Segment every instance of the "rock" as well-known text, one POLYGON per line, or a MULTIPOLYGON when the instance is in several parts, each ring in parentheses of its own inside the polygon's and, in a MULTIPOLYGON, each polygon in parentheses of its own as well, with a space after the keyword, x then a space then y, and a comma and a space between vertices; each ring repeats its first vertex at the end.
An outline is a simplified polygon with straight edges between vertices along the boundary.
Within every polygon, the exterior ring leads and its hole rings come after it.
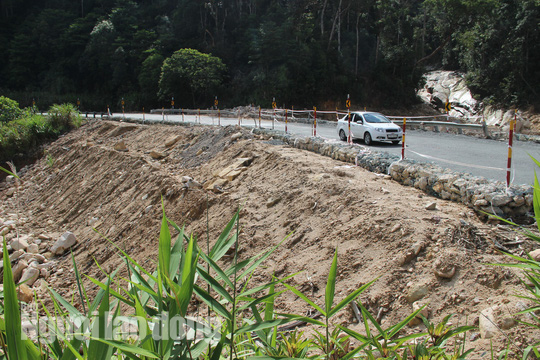
POLYGON ((23 284, 18 287, 17 292, 17 296, 18 300, 19 300, 26 303, 30 303, 33 301, 34 295, 33 291, 32 290, 28 285, 24 284, 23 284))
POLYGON ((436 210, 437 208, 437 204, 436 202, 432 202, 428 204, 425 207, 426 210, 436 210))
POLYGON ((529 254, 534 261, 539 262, 540 262, 540 249, 537 249, 533 251, 529 253, 529 254))
POLYGON ((425 317, 427 319, 429 316, 429 311, 430 313, 429 307, 425 304, 419 301, 417 301, 412 304, 413 312, 418 310, 423 307, 422 306, 426 305, 417 315, 415 318, 411 319, 410 323, 409 321, 409 326, 415 326, 420 324, 423 322, 421 316, 425 317))
POLYGON ((51 253, 56 255, 60 255, 64 253, 67 249, 71 247, 77 243, 76 235, 70 232, 65 232, 56 242, 51 248, 51 253))
POLYGON ((152 210, 153 206, 154 205, 150 205, 146 207, 144 211, 146 212, 144 213, 148 213, 152 210))
POLYGON ((29 246, 28 244, 27 252, 32 254, 36 254, 39 253, 39 245, 37 244, 30 244, 29 246))
POLYGON ((496 321, 495 312, 499 307, 495 306, 483 310, 480 315, 479 320, 479 325, 480 335, 482 339, 489 339, 495 336, 498 330, 496 325, 496 321))
POLYGON ((447 279, 450 279, 454 277, 456 270, 456 266, 451 262, 449 262, 447 258, 443 255, 436 260, 433 265, 433 270, 436 276, 447 279))
POLYGON ((124 141, 120 141, 114 145, 114 150, 119 151, 125 152, 129 150, 127 148, 124 141))
POLYGON ((29 246, 25 238, 21 237, 21 238, 13 240, 11 243, 11 247, 15 250, 26 250, 28 247, 29 246))
POLYGON ((20 257, 20 256, 24 254, 24 251, 22 250, 16 250, 18 251, 14 251, 9 257, 10 261, 13 261, 20 257))
POLYGON ((164 158, 166 155, 160 152, 153 150, 150 152, 150 156, 154 159, 158 160, 164 158))
POLYGON ((170 138, 166 140, 165 145, 167 147, 171 147, 177 143, 180 140, 181 136, 179 135, 170 138))
POLYGON ((423 298, 424 297, 428 294, 429 290, 428 286, 425 284, 415 284, 410 287, 406 296, 407 301, 412 304, 413 303, 418 300, 423 298))
POLYGON ((397 222, 399 223, 397 223, 391 228, 390 233, 393 233, 397 231, 401 228, 401 223, 397 222))
POLYGON ((4 227, 0 229, 0 236, 4 236, 8 234, 10 231, 10 227, 8 226, 4 226, 4 227))
POLYGON ((487 200, 483 199, 479 199, 475 201, 474 204, 475 207, 483 207, 488 205, 489 204, 487 200))
POLYGON ((510 317, 505 317, 501 322, 500 327, 505 330, 508 330, 516 325, 517 323, 514 319, 510 317))
POLYGON ((505 205, 511 202, 512 201, 512 197, 505 195, 494 195, 491 200, 491 204, 496 207, 500 207, 505 205))
POLYGON ((269 208, 274 206, 280 202, 282 198, 281 197, 277 197, 275 198, 271 198, 266 202, 266 206, 269 208))
POLYGON ((28 266, 25 270, 22 275, 21 280, 20 278, 19 283, 24 283, 28 285, 28 286, 32 286, 37 279, 38 279, 40 274, 40 270, 34 267, 33 267, 28 266))
POLYGON ((202 148, 198 150, 196 154, 196 156, 201 155, 202 154, 204 150, 202 148))
POLYGON ((182 181, 184 189, 185 188, 201 188, 202 186, 202 184, 192 178, 188 176, 183 176, 182 181))
POLYGON ((38 237, 38 239, 43 240, 49 240, 52 238, 49 236, 44 234, 40 234, 38 237))
POLYGON ((14 195, 16 191, 16 188, 10 188, 5 192, 6 196, 10 197, 14 195))
POLYGON ((28 267, 28 263, 24 260, 20 260, 12 269, 14 283, 15 282, 16 284, 21 277, 24 270, 28 267))
POLYGON ((240 132, 238 132, 234 134, 231 137, 231 141, 233 141, 233 142, 241 138, 243 134, 240 132))
POLYGON ((40 276, 45 279, 49 279, 47 278, 51 275, 50 274, 48 270, 44 268, 40 269, 40 276))

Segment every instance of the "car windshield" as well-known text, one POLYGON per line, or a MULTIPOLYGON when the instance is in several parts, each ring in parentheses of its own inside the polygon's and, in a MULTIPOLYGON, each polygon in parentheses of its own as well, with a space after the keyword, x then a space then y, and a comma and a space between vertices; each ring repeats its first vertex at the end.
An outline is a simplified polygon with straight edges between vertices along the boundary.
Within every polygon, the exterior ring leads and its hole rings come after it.
POLYGON ((371 123, 390 123, 391 121, 383 115, 382 114, 374 113, 368 113, 363 115, 366 122, 371 123))

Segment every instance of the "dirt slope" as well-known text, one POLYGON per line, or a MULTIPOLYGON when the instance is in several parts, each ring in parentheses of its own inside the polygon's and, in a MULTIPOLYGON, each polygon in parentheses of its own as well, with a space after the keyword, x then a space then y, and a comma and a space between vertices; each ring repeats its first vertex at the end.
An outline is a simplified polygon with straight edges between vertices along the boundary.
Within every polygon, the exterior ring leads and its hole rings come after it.
MULTIPOLYGON (((135 258, 151 267, 157 257, 157 242, 161 216, 161 196, 168 216, 178 224, 184 224, 204 242, 208 206, 210 238, 214 240, 238 207, 242 206, 240 256, 261 252, 293 233, 254 276, 254 284, 267 281, 274 271, 279 277, 303 271, 289 282, 323 304, 326 277, 334 250, 339 252, 338 301, 363 284, 380 277, 361 297, 362 302, 387 325, 393 324, 412 312, 412 297, 423 294, 419 303, 429 303, 430 318, 437 320, 450 313, 457 314, 452 323, 478 324, 480 311, 499 304, 501 321, 520 310, 520 300, 513 296, 520 290, 518 277, 508 269, 484 265, 508 260, 495 252, 493 244, 515 243, 516 235, 504 227, 483 223, 467 207, 430 197, 415 189, 400 186, 383 175, 373 173, 315 154, 283 146, 273 140, 262 140, 239 128, 146 126, 98 121, 90 123, 58 140, 47 149, 55 164, 51 167, 43 160, 22 172, 23 185, 15 196, 7 197, 8 185, 0 184, 0 219, 22 218, 21 233, 30 235, 31 241, 44 233, 52 238, 39 245, 42 253, 66 230, 75 233, 79 241, 74 252, 80 271, 101 278, 94 259, 110 272, 122 263, 114 248, 91 229, 96 228, 135 258), (204 186, 198 187, 185 183, 187 175, 204 186), (123 141, 128 151, 113 150, 119 141, 123 141), (436 201, 436 210, 427 210, 426 205, 436 201), (224 171, 229 165, 238 171, 224 171), (177 140, 170 148, 164 144, 177 140)), ((67 297, 75 291, 69 256, 58 257, 47 281, 67 297)), ((497 349, 502 349, 506 336, 519 346, 538 336, 513 323, 494 338, 497 349)), ((309 308, 288 292, 278 300, 280 311, 303 313, 309 308)), ((473 358, 483 358, 490 341, 469 333, 466 340, 477 349, 473 358)), ((358 330, 351 309, 345 309, 333 321, 347 324, 358 330)), ((525 242, 507 247, 518 254, 533 247, 525 242)), ((43 289, 38 280, 35 287, 43 295, 43 289)))

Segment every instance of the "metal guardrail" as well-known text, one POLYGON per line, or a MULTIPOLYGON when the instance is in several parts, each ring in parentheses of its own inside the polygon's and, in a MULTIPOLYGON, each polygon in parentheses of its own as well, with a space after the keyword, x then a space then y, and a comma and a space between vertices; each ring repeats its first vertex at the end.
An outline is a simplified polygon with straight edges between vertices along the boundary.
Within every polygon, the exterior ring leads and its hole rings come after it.
MULTIPOLYGON (((456 128, 461 135, 463 129, 470 130, 475 130, 483 133, 487 137, 489 137, 489 130, 485 123, 480 124, 460 123, 447 121, 427 120, 415 120, 411 119, 406 121, 407 125, 422 128, 431 128, 437 132, 442 128, 456 128)), ((256 119, 260 116, 264 120, 278 119, 284 122, 285 114, 285 109, 277 109, 274 111, 262 110, 259 116, 259 110, 246 112, 226 110, 219 110, 219 116, 228 117, 247 117, 256 119)), ((218 110, 198 109, 172 109, 151 109, 150 114, 156 114, 171 115, 173 114, 218 116, 218 110)), ((310 110, 289 110, 288 121, 296 122, 308 123, 314 120, 310 110), (294 112, 299 113, 307 113, 309 117, 294 117, 294 112)), ((403 117, 388 116, 395 124, 399 125, 403 123, 403 117)), ((438 116, 427 116, 426 119, 435 119, 439 117, 446 117, 446 115, 438 116)), ((322 120, 325 122, 331 123, 335 121, 322 120)), ((338 110, 337 114, 346 114, 338 110)), ((317 121, 321 122, 322 118, 317 121)))

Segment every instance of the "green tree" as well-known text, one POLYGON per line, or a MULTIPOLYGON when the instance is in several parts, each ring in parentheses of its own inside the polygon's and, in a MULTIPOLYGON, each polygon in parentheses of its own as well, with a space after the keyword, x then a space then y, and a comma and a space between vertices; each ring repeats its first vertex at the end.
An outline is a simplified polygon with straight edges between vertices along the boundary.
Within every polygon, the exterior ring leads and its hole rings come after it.
POLYGON ((0 123, 6 123, 16 119, 22 115, 23 111, 19 108, 19 104, 15 101, 9 98, 0 95, 0 123))
POLYGON ((159 83, 159 97, 163 100, 168 99, 174 95, 180 103, 188 101, 186 97, 190 96, 194 107, 196 105, 196 101, 201 99, 202 97, 218 90, 223 81, 223 78, 226 68, 220 58, 205 54, 193 49, 182 49, 177 51, 170 57, 165 60, 162 67, 159 83))

